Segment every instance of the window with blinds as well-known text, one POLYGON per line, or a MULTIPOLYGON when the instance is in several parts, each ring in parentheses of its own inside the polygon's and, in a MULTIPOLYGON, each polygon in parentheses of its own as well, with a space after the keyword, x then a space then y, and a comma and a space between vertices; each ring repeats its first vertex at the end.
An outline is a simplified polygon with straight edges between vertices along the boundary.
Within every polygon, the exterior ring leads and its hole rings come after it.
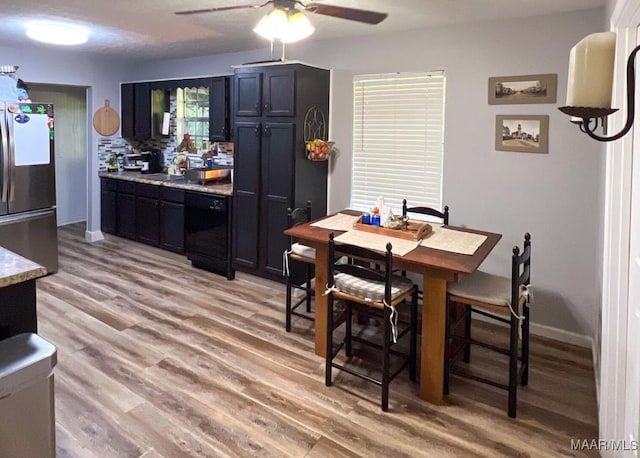
POLYGON ((379 196, 383 196, 386 204, 399 214, 402 207, 402 200, 406 198, 409 206, 426 206, 442 210, 442 180, 444 124, 445 78, 443 71, 417 74, 403 74, 363 75, 354 77, 353 167, 352 172, 351 209, 370 210, 379 196))

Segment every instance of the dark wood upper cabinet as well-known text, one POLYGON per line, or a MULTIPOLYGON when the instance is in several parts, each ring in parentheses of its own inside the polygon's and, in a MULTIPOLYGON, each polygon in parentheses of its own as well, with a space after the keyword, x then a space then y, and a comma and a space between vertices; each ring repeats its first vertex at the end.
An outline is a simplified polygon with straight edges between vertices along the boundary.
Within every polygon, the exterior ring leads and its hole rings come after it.
POLYGON ((265 116, 274 117, 290 117, 295 116, 295 70, 286 70, 264 72, 264 93, 263 108, 265 116))
POLYGON ((294 69, 283 69, 273 70, 265 67, 260 73, 244 73, 236 75, 234 88, 235 116, 248 117, 266 116, 273 117, 290 117, 295 116, 295 90, 296 82, 294 69))
POLYGON ((141 141, 151 138, 152 133, 151 128, 151 92, 149 83, 128 83, 121 85, 121 135, 125 138, 141 141))
POLYGON ((134 138, 141 141, 151 138, 151 95, 150 88, 148 83, 135 83, 134 88, 134 138))
POLYGON ((235 75, 234 82, 234 112, 236 117, 254 117, 262 115, 262 73, 243 73, 235 75))
POLYGON ((121 136, 128 139, 132 139, 134 136, 134 84, 121 84, 121 136))
POLYGON ((211 141, 229 141, 231 137, 230 100, 230 83, 231 77, 227 76, 199 78, 121 84, 121 136, 131 140, 143 141, 161 136, 161 130, 163 114, 170 110, 170 96, 179 88, 190 88, 203 87, 209 91, 209 129, 211 141))
POLYGON ((209 134, 211 141, 226 141, 230 139, 229 116, 229 77, 217 77, 211 79, 209 93, 210 98, 209 115, 210 119, 209 134))

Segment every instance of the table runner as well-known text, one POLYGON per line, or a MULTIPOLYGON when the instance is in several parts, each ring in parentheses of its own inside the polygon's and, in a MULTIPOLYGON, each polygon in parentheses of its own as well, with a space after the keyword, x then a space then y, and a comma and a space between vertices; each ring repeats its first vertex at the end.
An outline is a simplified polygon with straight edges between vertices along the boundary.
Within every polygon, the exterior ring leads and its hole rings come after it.
POLYGON ((311 226, 318 227, 330 230, 341 231, 347 231, 352 230, 355 223, 359 218, 359 216, 355 216, 342 213, 338 213, 334 215, 313 223, 311 223, 311 226))
POLYGON ((403 256, 410 252, 418 246, 420 242, 371 233, 352 229, 334 238, 334 240, 340 243, 346 243, 382 252, 386 252, 386 244, 390 242, 392 245, 392 251, 394 255, 403 256))
POLYGON ((449 229, 433 225, 432 231, 426 238, 421 241, 421 245, 426 247, 468 255, 473 255, 482 244, 488 237, 484 235, 449 229))

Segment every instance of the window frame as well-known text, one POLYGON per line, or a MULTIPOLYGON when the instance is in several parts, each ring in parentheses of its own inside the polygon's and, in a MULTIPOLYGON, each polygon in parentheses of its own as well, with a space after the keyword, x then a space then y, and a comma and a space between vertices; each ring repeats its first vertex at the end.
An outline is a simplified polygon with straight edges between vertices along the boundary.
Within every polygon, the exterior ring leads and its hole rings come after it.
MULTIPOLYGON (((369 183, 382 180, 381 188, 386 189, 381 194, 396 214, 401 212, 403 198, 407 198, 409 206, 427 206, 443 211, 445 105, 446 101, 446 80, 445 71, 354 75, 353 80, 353 93, 352 160, 350 200, 350 208, 368 212, 375 203, 378 196, 374 194, 369 183), (398 189, 403 171, 393 174, 384 173, 379 166, 374 165, 367 171, 366 159, 383 160, 384 153, 379 152, 378 144, 371 146, 377 131, 390 135, 380 145, 399 139, 409 152, 404 156, 396 156, 396 160, 404 161, 404 172, 408 171, 410 177, 420 176, 423 183, 430 177, 433 186, 426 186, 427 190, 406 188, 408 193, 403 196, 389 189, 398 189), (402 125, 400 130, 394 123, 414 119, 413 110, 417 108, 415 115, 419 123, 402 125), (392 110, 392 115, 380 111, 380 107, 392 110), (421 143, 415 150, 414 145, 418 139, 421 143), (381 126, 375 125, 382 120, 386 123, 381 126), (420 104, 420 97, 425 97, 424 103, 420 104), (417 168, 413 165, 416 161, 421 165, 417 168), (434 173, 439 177, 433 181, 434 173)), ((415 215, 416 219, 438 220, 424 215, 415 215)))

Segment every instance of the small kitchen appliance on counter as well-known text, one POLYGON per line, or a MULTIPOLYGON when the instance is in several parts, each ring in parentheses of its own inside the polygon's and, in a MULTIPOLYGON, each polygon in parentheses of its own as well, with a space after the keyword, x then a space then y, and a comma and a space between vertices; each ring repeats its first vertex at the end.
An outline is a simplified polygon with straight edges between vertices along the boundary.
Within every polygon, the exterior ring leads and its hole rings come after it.
POLYGON ((149 163, 142 168, 141 172, 146 174, 149 173, 162 173, 164 170, 164 155, 159 149, 153 149, 148 152, 142 152, 143 160, 142 158, 143 163, 149 163))

